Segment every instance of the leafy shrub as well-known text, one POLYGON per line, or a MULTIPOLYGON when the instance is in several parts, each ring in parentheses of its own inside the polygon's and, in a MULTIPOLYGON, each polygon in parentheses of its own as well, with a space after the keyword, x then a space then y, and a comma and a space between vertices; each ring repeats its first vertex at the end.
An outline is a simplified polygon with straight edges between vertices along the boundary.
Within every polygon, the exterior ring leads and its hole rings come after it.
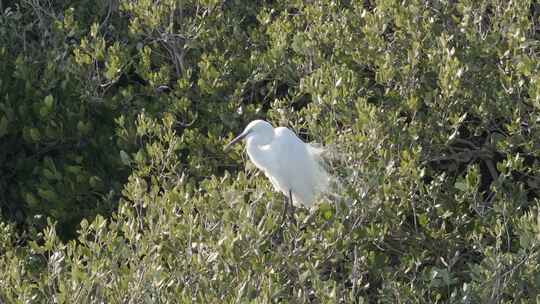
MULTIPOLYGON (((304 1, 274 3, 143 1, 108 2, 93 8, 75 1, 64 7, 37 6, 38 0, 5 10, 0 19, 3 47, 0 53, 0 91, 5 97, 0 103, 1 169, 2 202, 7 209, 51 217, 44 230, 18 230, 11 224, 1 224, 0 243, 0 300, 7 302, 206 302, 339 302, 400 303, 404 302, 525 303, 537 301, 540 288, 539 150, 538 5, 533 1, 460 1, 354 2, 304 1), (333 201, 323 201, 314 210, 296 209, 297 223, 279 223, 283 197, 274 191, 261 173, 245 163, 239 148, 226 156, 220 149, 227 138, 256 116, 291 127, 307 140, 327 143, 331 169, 340 182, 334 192, 352 204, 349 208, 333 201), (62 230, 66 222, 84 217, 72 239, 62 230), (25 50, 25 43, 49 45, 45 51, 25 50), (42 34, 21 39, 23 31, 42 34), (44 8, 54 13, 40 15, 44 8)), ((16 212, 4 212, 7 219, 17 219, 16 212)))

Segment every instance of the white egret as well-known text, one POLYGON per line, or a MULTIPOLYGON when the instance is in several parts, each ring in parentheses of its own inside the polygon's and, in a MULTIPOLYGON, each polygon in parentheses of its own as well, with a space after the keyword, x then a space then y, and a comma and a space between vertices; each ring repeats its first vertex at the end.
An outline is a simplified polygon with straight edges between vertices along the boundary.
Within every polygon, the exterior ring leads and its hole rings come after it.
POLYGON ((274 128, 270 123, 262 120, 256 120, 249 123, 242 133, 225 146, 225 150, 242 139, 246 139, 247 154, 256 167, 263 171, 277 191, 281 192, 288 197, 290 203, 295 204, 299 203, 307 207, 312 205, 317 195, 327 190, 330 180, 327 172, 322 165, 321 156, 322 150, 304 142, 290 129, 283 127, 274 128))

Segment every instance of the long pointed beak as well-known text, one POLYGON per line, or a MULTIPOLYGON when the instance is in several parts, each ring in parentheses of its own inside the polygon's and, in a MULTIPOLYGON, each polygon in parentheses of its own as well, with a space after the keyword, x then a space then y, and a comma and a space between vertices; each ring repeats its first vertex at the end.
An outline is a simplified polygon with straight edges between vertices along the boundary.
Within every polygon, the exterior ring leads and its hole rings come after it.
POLYGON ((224 151, 228 151, 230 148, 232 146, 241 140, 246 136, 247 136, 249 132, 242 132, 241 134, 236 137, 230 142, 224 146, 224 151))

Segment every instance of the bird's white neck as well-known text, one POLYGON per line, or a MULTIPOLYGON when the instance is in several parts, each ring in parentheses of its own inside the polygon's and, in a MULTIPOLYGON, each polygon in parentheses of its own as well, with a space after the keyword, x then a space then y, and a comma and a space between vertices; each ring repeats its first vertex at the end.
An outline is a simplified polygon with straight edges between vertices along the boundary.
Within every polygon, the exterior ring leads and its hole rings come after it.
POLYGON ((262 169, 270 164, 271 159, 270 159, 272 155, 269 154, 265 148, 269 143, 262 142, 255 137, 247 138, 246 144, 246 148, 251 161, 259 168, 262 169))

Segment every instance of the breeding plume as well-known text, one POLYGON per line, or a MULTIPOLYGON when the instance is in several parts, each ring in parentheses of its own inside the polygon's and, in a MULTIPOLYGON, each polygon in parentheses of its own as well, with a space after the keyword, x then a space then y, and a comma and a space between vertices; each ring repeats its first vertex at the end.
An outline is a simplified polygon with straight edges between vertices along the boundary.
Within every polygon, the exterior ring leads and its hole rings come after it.
POLYGON ((316 148, 298 138, 294 132, 284 127, 273 128, 271 124, 262 120, 255 120, 248 124, 244 131, 224 147, 227 149, 244 138, 246 142, 247 154, 256 167, 263 171, 277 191, 283 192, 295 205, 299 203, 308 207, 312 205, 317 195, 327 190, 329 183, 329 176, 322 164, 320 155, 323 149, 316 148))

